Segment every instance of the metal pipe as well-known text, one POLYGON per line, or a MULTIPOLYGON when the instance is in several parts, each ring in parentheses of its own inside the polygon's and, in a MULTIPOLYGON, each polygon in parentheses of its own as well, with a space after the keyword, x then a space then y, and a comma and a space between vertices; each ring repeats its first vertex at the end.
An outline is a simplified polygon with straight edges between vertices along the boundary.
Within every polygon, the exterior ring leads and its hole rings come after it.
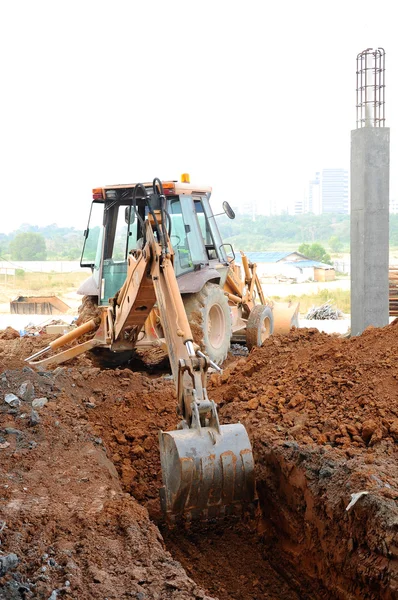
POLYGON ((96 319, 92 319, 84 324, 69 332, 65 334, 53 341, 46 347, 33 355, 25 359, 25 362, 29 362, 31 361, 52 349, 55 350, 61 347, 79 337, 97 328, 98 325, 96 319))
POLYGON ((185 342, 185 344, 186 348, 189 355, 191 357, 195 356, 195 353, 193 343, 193 342, 189 340, 185 342))
POLYGON ((45 353, 51 350, 51 346, 48 346, 43 349, 42 349, 24 360, 24 362, 27 362, 31 361, 45 353))
POLYGON ((198 356, 205 359, 209 362, 210 366, 216 370, 220 373, 222 373, 222 369, 215 363, 205 355, 205 354, 198 350, 196 354, 198 356))

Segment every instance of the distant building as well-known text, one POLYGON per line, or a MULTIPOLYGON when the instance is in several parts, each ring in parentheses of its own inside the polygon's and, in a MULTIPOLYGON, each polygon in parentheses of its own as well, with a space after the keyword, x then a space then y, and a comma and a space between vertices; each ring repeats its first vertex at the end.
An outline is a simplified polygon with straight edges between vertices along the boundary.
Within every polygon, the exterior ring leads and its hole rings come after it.
POLYGON ((304 198, 300 200, 296 200, 296 201, 293 208, 293 214, 296 215, 300 215, 305 213, 306 211, 306 207, 305 198, 304 198))
POLYGON ((310 180, 309 185, 307 200, 307 208, 306 212, 312 213, 317 215, 321 214, 322 209, 321 202, 321 183, 320 172, 316 172, 314 179, 310 180))
POLYGON ((310 180, 303 200, 296 201, 293 210, 293 214, 300 214, 311 213, 317 215, 324 213, 332 213, 349 214, 349 197, 348 170, 342 169, 323 169, 322 172, 316 171, 314 178, 310 180))
POLYGON ((323 169, 322 174, 322 178, 321 213, 332 213, 349 214, 349 209, 348 175, 348 170, 342 169, 323 169))

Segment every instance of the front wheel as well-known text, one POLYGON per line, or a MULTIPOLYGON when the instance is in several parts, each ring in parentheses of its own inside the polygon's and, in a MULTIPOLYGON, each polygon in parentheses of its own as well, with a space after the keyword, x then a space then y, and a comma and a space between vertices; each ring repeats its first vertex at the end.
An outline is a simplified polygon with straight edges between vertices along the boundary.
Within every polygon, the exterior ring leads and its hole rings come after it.
POLYGON ((247 322, 246 335, 246 343, 249 350, 250 350, 254 347, 260 347, 266 339, 272 335, 274 327, 274 323, 272 309, 266 305, 255 305, 251 311, 247 322))
POLYGON ((230 346, 232 327, 231 311, 226 297, 222 289, 219 285, 211 283, 207 283, 199 293, 183 297, 185 308, 195 343, 201 346, 204 353, 214 362, 219 365, 223 363, 227 356, 230 346))

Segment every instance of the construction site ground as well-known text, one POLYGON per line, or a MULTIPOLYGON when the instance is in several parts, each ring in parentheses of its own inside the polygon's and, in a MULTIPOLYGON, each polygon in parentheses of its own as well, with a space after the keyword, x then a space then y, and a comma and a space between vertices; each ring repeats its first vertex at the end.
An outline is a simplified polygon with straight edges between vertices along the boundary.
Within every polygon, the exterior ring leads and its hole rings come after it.
POLYGON ((129 369, 101 370, 86 356, 75 359, 73 363, 44 371, 33 371, 23 360, 55 338, 49 336, 23 337, 10 328, 0 333, 0 599, 166 599, 313 600, 398 599, 398 477, 397 454, 398 428, 398 326, 395 322, 382 329, 369 328, 362 336, 349 339, 311 329, 292 330, 289 336, 273 336, 246 357, 230 356, 222 375, 210 375, 209 396, 218 403, 221 423, 243 422, 253 443, 258 497, 257 508, 237 521, 221 521, 215 524, 193 523, 188 527, 166 528, 160 512, 158 496, 161 479, 157 431, 176 428, 174 384, 164 363, 160 370, 135 361, 129 369))

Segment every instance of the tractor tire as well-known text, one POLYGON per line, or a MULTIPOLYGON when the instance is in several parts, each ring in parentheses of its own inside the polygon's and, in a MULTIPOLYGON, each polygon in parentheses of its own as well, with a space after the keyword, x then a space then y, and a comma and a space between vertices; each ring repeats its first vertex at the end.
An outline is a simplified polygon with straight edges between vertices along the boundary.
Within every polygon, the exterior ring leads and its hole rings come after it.
POLYGON ((206 355, 214 362, 219 365, 223 363, 227 356, 230 346, 232 331, 232 324, 231 313, 228 301, 222 289, 219 285, 211 283, 206 283, 200 292, 188 295, 183 297, 186 312, 192 331, 194 342, 198 344, 206 355))
POLYGON ((253 347, 260 347, 266 339, 272 335, 274 327, 274 323, 272 309, 266 305, 255 305, 251 311, 247 322, 246 333, 246 345, 250 351, 253 347))

